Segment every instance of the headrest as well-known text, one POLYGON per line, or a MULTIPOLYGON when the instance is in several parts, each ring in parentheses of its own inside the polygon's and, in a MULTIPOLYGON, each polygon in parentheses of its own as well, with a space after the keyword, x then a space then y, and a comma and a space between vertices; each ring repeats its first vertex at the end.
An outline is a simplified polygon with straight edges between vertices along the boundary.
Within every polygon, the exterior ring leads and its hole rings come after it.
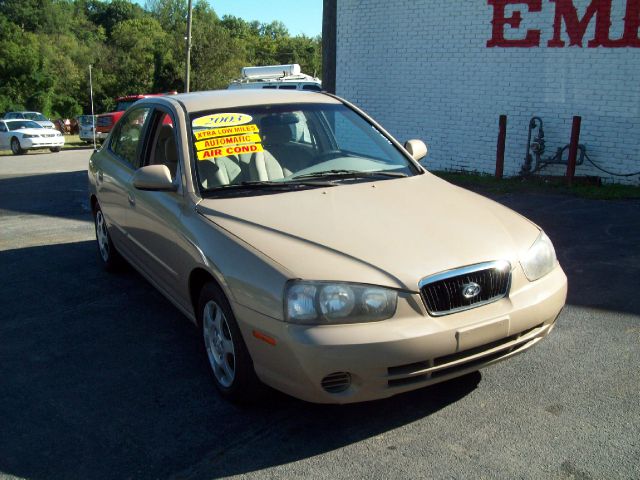
POLYGON ((267 144, 279 144, 286 143, 292 140, 292 134, 290 126, 286 124, 273 124, 271 125, 264 125, 262 130, 263 142, 267 144))
POLYGON ((271 125, 278 124, 286 124, 288 125, 298 123, 300 120, 297 114, 291 112, 286 113, 277 113, 271 114, 263 118, 260 123, 263 128, 271 125))
POLYGON ((178 163, 178 158, 175 137, 172 125, 167 124, 163 124, 160 129, 158 136, 158 146, 164 149, 165 162, 169 163, 178 163))
POLYGON ((159 143, 165 140, 169 137, 173 136, 173 126, 168 124, 163 124, 160 129, 159 133, 158 134, 158 141, 159 143))
POLYGON ((177 163, 178 161, 177 145, 176 144, 175 137, 172 133, 169 137, 167 137, 164 143, 165 157, 168 163, 177 163))

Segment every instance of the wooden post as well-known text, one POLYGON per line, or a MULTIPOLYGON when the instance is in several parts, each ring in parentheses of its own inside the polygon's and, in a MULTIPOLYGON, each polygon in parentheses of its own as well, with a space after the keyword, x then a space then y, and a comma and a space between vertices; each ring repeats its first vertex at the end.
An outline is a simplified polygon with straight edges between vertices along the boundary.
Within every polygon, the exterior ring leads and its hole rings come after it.
POLYGON ((577 156, 579 141, 581 125, 581 116, 574 116, 572 126, 570 146, 569 151, 569 155, 566 173, 567 181, 568 186, 572 186, 572 183, 575 172, 577 156))
POLYGON ((499 120, 499 133, 497 143, 496 164, 495 171, 495 175, 497 179, 503 179, 504 159, 505 147, 506 139, 507 119, 507 115, 500 115, 499 120))

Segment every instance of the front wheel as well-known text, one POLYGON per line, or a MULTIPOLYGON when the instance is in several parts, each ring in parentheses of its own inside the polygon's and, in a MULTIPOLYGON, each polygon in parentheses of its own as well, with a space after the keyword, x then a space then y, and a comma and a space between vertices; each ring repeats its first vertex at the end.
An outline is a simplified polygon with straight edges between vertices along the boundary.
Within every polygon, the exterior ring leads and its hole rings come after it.
POLYGON ((21 148, 20 142, 17 137, 13 137, 11 140, 11 144, 10 144, 12 152, 15 155, 21 155, 25 153, 25 150, 21 148))
POLYGON ((51 150, 50 151, 54 153, 60 152, 61 151, 61 147, 53 147, 49 149, 51 150))
POLYGON ((108 271, 116 271, 120 269, 123 262, 122 258, 114 246, 108 231, 107 225, 103 213, 97 204, 94 217, 96 237, 98 249, 99 257, 104 268, 108 271))
POLYGON ((226 398, 235 402, 245 402, 253 398, 260 392, 260 382, 255 373, 252 361, 228 302, 222 291, 214 283, 208 283, 203 288, 200 294, 198 307, 199 319, 204 347, 216 388, 226 398))

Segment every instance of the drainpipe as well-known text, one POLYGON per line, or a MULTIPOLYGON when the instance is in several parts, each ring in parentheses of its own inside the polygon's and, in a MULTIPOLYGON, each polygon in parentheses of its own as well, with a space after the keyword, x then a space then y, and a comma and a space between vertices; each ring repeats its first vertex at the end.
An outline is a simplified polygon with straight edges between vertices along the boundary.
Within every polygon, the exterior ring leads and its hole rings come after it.
POLYGON ((336 44, 337 22, 337 0, 323 0, 322 48, 322 89, 335 95, 336 91, 336 44))

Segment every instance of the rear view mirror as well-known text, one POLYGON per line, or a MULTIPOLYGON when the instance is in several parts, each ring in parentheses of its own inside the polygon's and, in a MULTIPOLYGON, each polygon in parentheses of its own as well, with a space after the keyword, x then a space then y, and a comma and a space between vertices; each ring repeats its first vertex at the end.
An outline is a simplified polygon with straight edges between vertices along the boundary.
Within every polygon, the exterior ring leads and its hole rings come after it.
POLYGON ((140 190, 157 191, 175 191, 177 188, 173 183, 169 169, 166 165, 159 164, 157 165, 149 165, 142 167, 135 172, 133 176, 133 183, 134 187, 140 190))
POLYGON ((426 144, 421 140, 416 139, 412 139, 405 142, 404 147, 407 150, 414 160, 418 161, 422 159, 427 156, 428 152, 428 148, 426 144))

